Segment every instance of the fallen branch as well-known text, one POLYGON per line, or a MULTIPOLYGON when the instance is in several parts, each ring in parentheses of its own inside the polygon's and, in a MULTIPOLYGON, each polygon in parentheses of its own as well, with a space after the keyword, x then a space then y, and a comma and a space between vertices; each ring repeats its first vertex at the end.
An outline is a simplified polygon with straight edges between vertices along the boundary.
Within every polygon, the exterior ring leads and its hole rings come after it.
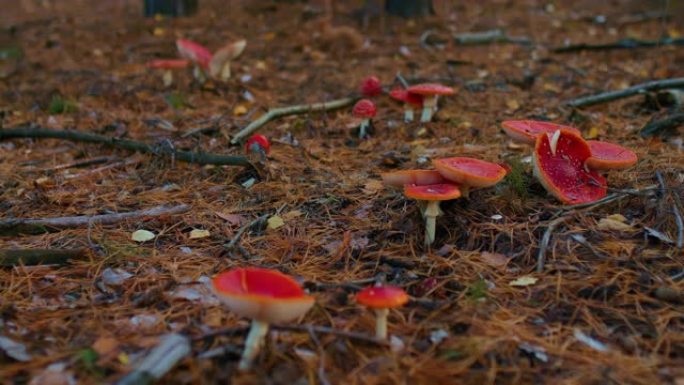
POLYGON ((236 233, 229 243, 225 244, 224 248, 231 250, 235 248, 244 232, 256 225, 263 222, 267 219, 269 215, 265 214, 242 226, 236 233))
POLYGON ((678 127, 684 125, 684 112, 673 114, 665 118, 647 123, 640 131, 640 135, 643 137, 647 137, 656 136, 661 134, 667 131, 678 127))
POLYGON ((615 42, 604 44, 587 44, 585 43, 554 48, 551 52, 558 53, 568 53, 582 51, 586 50, 595 51, 617 49, 626 49, 645 48, 665 46, 669 45, 678 46, 684 45, 684 38, 667 38, 656 40, 641 40, 637 39, 627 38, 615 42))
POLYGON ((144 210, 140 210, 124 213, 107 214, 88 216, 54 217, 52 218, 16 218, 0 220, 0 234, 10 232, 14 234, 19 233, 28 233, 30 234, 46 232, 48 228, 62 229, 63 228, 85 227, 94 224, 114 224, 125 220, 166 215, 180 214, 189 211, 191 207, 190 205, 183 204, 174 206, 158 206, 144 210))
POLYGON ((44 264, 53 264, 62 265, 67 263, 71 259, 80 259, 87 255, 87 249, 70 249, 65 250, 55 249, 15 249, 13 250, 0 250, 0 266, 5 267, 24 265, 30 266, 44 264))
POLYGON ((607 102, 628 97, 647 91, 654 91, 671 88, 684 87, 684 78, 674 78, 672 79, 667 79, 652 81, 640 84, 621 90, 605 92, 599 94, 581 97, 564 103, 566 105, 572 107, 584 107, 607 102))
POLYGON ((10 129, 0 129, 0 140, 15 138, 47 138, 60 139, 78 142, 97 143, 116 148, 118 148, 165 157, 185 162, 203 165, 209 164, 216 165, 225 165, 246 167, 251 165, 248 159, 242 156, 232 156, 208 153, 181 151, 165 146, 152 145, 136 141, 105 136, 86 132, 71 130, 55 130, 39 127, 21 127, 10 129))
POLYGON ((191 353, 190 339, 186 337, 176 333, 163 336, 159 344, 148 355, 143 358, 141 363, 131 372, 116 383, 118 385, 145 385, 153 383, 168 372, 181 360, 191 353))
POLYGON ((286 116, 308 113, 328 111, 342 108, 352 104, 359 98, 355 97, 349 97, 328 102, 300 105, 271 109, 265 114, 253 121, 235 135, 230 142, 234 145, 237 144, 255 132, 261 127, 272 120, 286 116))
POLYGON ((493 30, 455 34, 452 37, 455 43, 463 45, 478 45, 496 43, 510 43, 522 45, 529 45, 533 43, 528 37, 510 36, 500 29, 495 29, 493 30))

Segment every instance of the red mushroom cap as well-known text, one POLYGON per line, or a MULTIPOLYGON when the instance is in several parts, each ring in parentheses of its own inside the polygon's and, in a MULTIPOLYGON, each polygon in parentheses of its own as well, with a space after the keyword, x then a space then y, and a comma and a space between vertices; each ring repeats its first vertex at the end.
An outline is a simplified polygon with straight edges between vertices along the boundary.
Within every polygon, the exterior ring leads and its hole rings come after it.
POLYGON ((538 135, 533 155, 534 171, 537 177, 546 190, 562 202, 568 204, 576 204, 595 201, 606 196, 606 180, 597 171, 588 169, 585 165, 592 153, 588 143, 579 135, 571 131, 561 130, 556 145, 555 156, 552 152, 549 134, 538 135))
POLYGON ((613 143, 593 140, 587 141, 591 150, 591 157, 587 159, 586 163, 589 168, 597 170, 622 169, 628 168, 636 164, 638 159, 636 154, 632 151, 622 146, 613 143))
POLYGON ((212 58, 212 53, 205 47, 199 44, 189 40, 183 39, 179 39, 175 42, 180 56, 193 62, 203 68, 207 68, 212 58))
POLYGON ((563 129, 581 135, 581 132, 576 128, 569 126, 561 125, 554 123, 542 121, 526 120, 508 120, 501 123, 505 133, 515 142, 534 145, 538 135, 545 133, 553 133, 559 129, 563 129))
POLYGON ((381 177, 384 184, 390 186, 401 187, 405 185, 429 185, 440 184, 446 182, 445 178, 438 172, 434 170, 401 170, 387 173, 382 173, 381 177))
POLYGON ((356 301, 361 304, 370 308, 378 309, 395 308, 400 307, 407 303, 409 299, 409 297, 405 291, 399 287, 389 286, 380 286, 376 287, 368 287, 360 291, 356 296, 356 301))
POLYGON ((496 184, 507 174, 506 169, 497 164, 477 159, 465 157, 453 157, 433 160, 433 164, 439 173, 447 179, 465 186, 480 187, 488 187, 496 184))
POLYGON ((371 118, 375 116, 377 111, 376 107, 372 101, 368 99, 360 99, 354 106, 352 112, 353 116, 359 118, 371 118))
POLYGON ((262 148, 265 154, 270 154, 270 143, 266 136, 259 134, 253 134, 247 141, 245 145, 245 149, 248 154, 252 149, 252 145, 256 144, 262 148))
POLYGON ((440 183, 442 184, 422 185, 404 185, 404 193, 407 197, 419 200, 430 201, 440 201, 456 199, 462 195, 458 185, 449 183, 440 183))
POLYGON ((374 76, 369 76, 362 81, 361 88, 361 94, 365 97, 373 97, 382 94, 382 87, 380 82, 378 78, 374 76))
POLYGON ((300 316, 310 309, 314 302, 314 298, 307 295, 297 282, 292 278, 278 271, 260 268, 236 268, 224 272, 216 276, 212 281, 214 290, 230 310, 240 315, 268 323, 277 322, 287 322, 300 316))
POLYGON ((152 60, 146 63, 147 68, 160 69, 176 69, 185 68, 189 66, 189 61, 185 59, 155 59, 157 60, 152 60))
POLYGON ((454 93, 454 90, 450 87, 435 83, 424 83, 411 86, 407 90, 409 93, 427 96, 432 95, 450 95, 454 93))
POLYGON ((421 95, 408 92, 407 90, 397 88, 390 91, 390 97, 396 100, 406 103, 418 106, 422 106, 423 102, 423 98, 421 95))

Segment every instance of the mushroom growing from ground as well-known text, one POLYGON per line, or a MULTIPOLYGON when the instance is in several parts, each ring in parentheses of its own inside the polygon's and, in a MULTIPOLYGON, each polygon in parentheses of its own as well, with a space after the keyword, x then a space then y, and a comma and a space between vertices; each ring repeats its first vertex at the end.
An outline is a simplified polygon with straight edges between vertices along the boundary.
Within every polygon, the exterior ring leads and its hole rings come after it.
POLYGON ((215 52, 208 63, 209 73, 212 78, 219 79, 224 81, 229 79, 231 76, 231 62, 242 54, 247 44, 246 40, 243 39, 226 45, 215 52))
POLYGON ((173 82, 173 74, 172 70, 176 69, 187 68, 189 64, 189 61, 185 59, 156 59, 158 60, 153 60, 146 63, 146 67, 153 69, 159 69, 164 70, 162 79, 165 87, 170 86, 173 82))
POLYGON ((375 116, 377 111, 375 106, 373 102, 368 99, 360 99, 354 106, 352 112, 353 116, 357 118, 361 118, 362 121, 359 127, 359 138, 362 139, 367 136, 367 131, 371 123, 371 119, 375 116))
POLYGON ((470 189, 489 187, 495 185, 505 176, 507 172, 505 168, 498 164, 493 163, 477 159, 465 157, 452 157, 433 160, 433 164, 439 173, 448 180, 458 184, 464 197, 468 197, 470 189))
POLYGON ((176 42, 177 49, 181 58, 189 60, 194 64, 193 75, 200 81, 204 80, 204 72, 208 67, 213 55, 206 47, 192 41, 184 39, 178 39, 176 42))
POLYGON ((445 183, 446 179, 436 170, 401 170, 381 174, 382 181, 385 185, 397 187, 402 187, 405 185, 429 185, 445 183))
POLYGON ((245 150, 247 154, 259 154, 261 160, 264 161, 266 157, 270 152, 270 143, 267 137, 261 134, 254 134, 249 138, 245 144, 245 150))
POLYGON ((587 159, 586 163, 589 168, 596 170, 625 169, 635 165, 638 159, 636 154, 631 150, 617 144, 602 141, 592 140, 587 141, 591 151, 591 156, 587 159))
POLYGON ((423 97, 420 95, 411 93, 403 89, 397 88, 390 91, 390 97, 396 100, 400 101, 404 103, 404 121, 408 123, 413 121, 414 117, 414 107, 419 108, 423 108, 423 97))
POLYGON ((545 133, 553 133, 560 129, 564 129, 580 135, 580 131, 574 127, 562 125, 550 122, 529 120, 508 120, 501 123, 503 130, 514 142, 523 144, 534 145, 538 136, 545 133))
POLYGON ((374 310, 376 314, 376 337, 383 340, 387 340, 387 317, 391 308, 397 308, 401 307, 408 302, 409 298, 406 292, 402 288, 391 286, 377 286, 373 287, 368 287, 360 291, 356 296, 356 301, 361 304, 374 310))
POLYGON ((361 95, 367 98, 374 97, 380 95, 383 91, 382 86, 378 78, 374 76, 370 76, 363 79, 361 86, 361 95))
POLYGON ((233 312, 241 316, 251 318, 252 322, 245 344, 245 348, 238 366, 239 370, 247 370, 258 353, 269 330, 269 324, 274 323, 291 321, 305 314, 314 305, 314 298, 306 294, 297 282, 289 276, 274 270, 259 268, 236 268, 224 272, 216 276, 212 281, 214 290, 223 303, 233 312))
POLYGON ((588 168, 587 161, 592 155, 590 146, 581 136, 574 132, 562 129, 550 134, 539 135, 536 141, 533 157, 534 174, 548 192, 565 204, 577 204, 595 201, 606 196, 606 179, 595 170, 588 168))
POLYGON ((415 199, 422 203, 425 202, 422 212, 425 219, 425 244, 428 246, 434 242, 436 229, 436 218, 443 213, 439 207, 441 201, 456 199, 462 195, 458 185, 447 183, 423 185, 404 185, 404 193, 406 197, 415 199))
POLYGON ((426 83, 410 86, 407 90, 409 93, 419 95, 423 97, 423 108, 420 122, 430 122, 433 114, 437 107, 438 97, 441 95, 450 95, 454 93, 454 90, 450 87, 434 83, 426 83))

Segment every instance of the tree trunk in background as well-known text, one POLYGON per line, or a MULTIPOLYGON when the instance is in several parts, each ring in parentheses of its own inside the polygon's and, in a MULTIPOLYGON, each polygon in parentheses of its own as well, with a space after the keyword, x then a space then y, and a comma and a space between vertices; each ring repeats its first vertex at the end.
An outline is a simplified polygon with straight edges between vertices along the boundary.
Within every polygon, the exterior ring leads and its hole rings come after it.
POLYGON ((431 0, 386 0, 385 5, 385 10, 388 14, 407 18, 428 16, 434 14, 431 0))
POLYGON ((147 18, 158 14, 166 16, 178 17, 179 16, 190 16, 197 12, 198 5, 198 0, 144 0, 144 13, 147 18))

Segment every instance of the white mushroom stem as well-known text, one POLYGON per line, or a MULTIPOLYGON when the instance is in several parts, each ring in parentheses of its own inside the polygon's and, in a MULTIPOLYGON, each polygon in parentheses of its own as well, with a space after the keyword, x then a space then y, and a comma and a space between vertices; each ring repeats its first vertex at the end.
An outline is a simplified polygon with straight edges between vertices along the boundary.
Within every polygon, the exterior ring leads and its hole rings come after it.
POLYGON ((408 123, 408 122, 412 122, 414 119, 414 112, 412 108, 407 106, 404 110, 404 121, 408 123))
POLYGON ((429 246, 429 245, 433 243, 435 239, 436 227, 436 218, 442 213, 439 207, 439 201, 433 200, 435 201, 428 201, 424 212, 423 213, 426 222, 425 233, 425 244, 429 246))
POLYGON ((168 69, 166 70, 165 70, 162 77, 163 83, 164 86, 167 87, 171 86, 173 82, 173 74, 172 70, 168 69))
POLYGON ((434 111, 435 111, 437 105, 438 95, 433 95, 431 96, 425 96, 423 103, 423 108, 421 118, 421 122, 430 122, 434 111))
POLYGON ((261 321, 253 320, 245 343, 245 347, 240 361, 238 367, 239 371, 244 371, 249 370, 254 359, 255 358, 264 342, 265 336, 267 335, 269 328, 269 324, 261 321))
POLYGON ((367 129, 370 124, 370 119, 368 118, 364 118, 361 123, 359 127, 359 139, 364 139, 362 138, 366 137, 366 133, 367 129))
POLYGON ((378 339, 385 340, 387 339, 387 318, 389 313, 389 309, 385 308, 381 309, 375 309, 376 317, 376 336, 378 339))
POLYGON ((196 80, 201 83, 205 83, 204 82, 206 79, 204 71, 198 65, 194 65, 193 70, 193 75, 196 80))

